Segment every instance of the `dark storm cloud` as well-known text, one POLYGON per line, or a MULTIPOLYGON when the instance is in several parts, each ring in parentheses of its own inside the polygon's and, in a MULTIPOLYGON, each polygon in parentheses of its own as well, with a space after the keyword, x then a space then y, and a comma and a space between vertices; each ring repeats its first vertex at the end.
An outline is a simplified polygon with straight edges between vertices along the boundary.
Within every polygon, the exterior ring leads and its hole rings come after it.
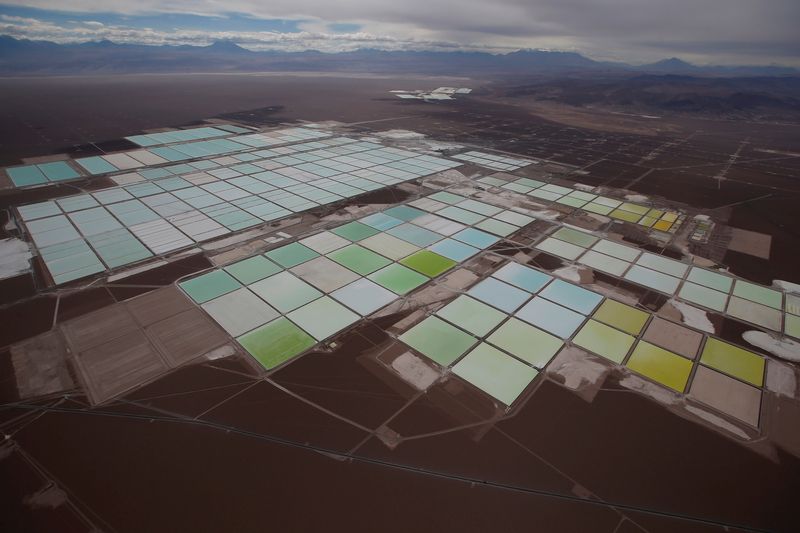
MULTIPOLYGON (((800 1, 793 0, 390 0, 107 0, 101 4, 103 11, 128 14, 131 27, 136 27, 136 14, 167 13, 224 16, 228 13, 238 13, 257 18, 303 21, 303 29, 318 36, 330 33, 345 35, 342 31, 331 32, 331 28, 359 29, 349 34, 419 48, 421 43, 436 43, 500 50, 529 47, 577 50, 596 57, 617 58, 632 61, 646 61, 679 54, 700 62, 752 62, 767 63, 778 60, 797 64, 800 50, 800 1)), ((99 4, 93 0, 29 0, 18 4, 45 9, 92 13, 99 4)), ((297 39, 292 39, 295 45, 303 46, 297 39)))

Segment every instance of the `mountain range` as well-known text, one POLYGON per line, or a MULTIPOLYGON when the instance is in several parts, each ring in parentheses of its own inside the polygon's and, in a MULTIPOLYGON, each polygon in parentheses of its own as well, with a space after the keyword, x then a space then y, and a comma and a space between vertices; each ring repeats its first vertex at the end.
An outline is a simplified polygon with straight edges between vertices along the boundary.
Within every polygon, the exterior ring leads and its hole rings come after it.
POLYGON ((622 63, 596 61, 574 52, 531 50, 522 50, 505 54, 493 54, 481 52, 387 51, 368 49, 337 53, 325 53, 317 51, 288 52, 276 51, 250 51, 231 41, 219 41, 207 46, 188 46, 118 44, 107 40, 72 44, 60 44, 47 41, 20 40, 0 34, 0 75, 106 74, 117 73, 204 72, 303 71, 319 71, 434 74, 443 75, 466 75, 470 74, 520 76, 543 74, 591 73, 670 74, 697 76, 798 76, 800 70, 782 66, 696 66, 676 58, 667 59, 647 65, 635 66, 622 63))

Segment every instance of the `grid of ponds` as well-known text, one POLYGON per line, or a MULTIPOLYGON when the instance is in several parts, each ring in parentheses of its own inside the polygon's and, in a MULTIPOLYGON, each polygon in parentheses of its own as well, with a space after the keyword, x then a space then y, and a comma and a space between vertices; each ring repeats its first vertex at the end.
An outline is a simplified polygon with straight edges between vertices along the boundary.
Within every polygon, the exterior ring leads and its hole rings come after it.
POLYGON ((18 211, 56 284, 62 283, 182 248, 215 237, 392 185, 458 166, 456 162, 372 143, 342 137, 302 143, 277 149, 262 149, 242 154, 144 170, 124 175, 128 185, 18 207, 18 211))
POLYGON ((218 127, 202 127, 153 133, 124 137, 128 140, 142 147, 147 147, 173 143, 193 141, 228 136, 234 133, 245 133, 249 131, 245 129, 227 125, 223 125, 218 127))
MULTIPOLYGON (((562 227, 535 245, 535 248, 567 260, 574 261, 599 271, 613 275, 707 308, 776 331, 797 337, 800 333, 798 315, 800 311, 800 298, 788 294, 784 305, 782 292, 706 269, 647 252, 568 227, 562 227), (785 305, 785 313, 780 312, 785 305)), ((441 191, 409 204, 441 216, 469 224, 505 237, 514 232, 516 227, 508 222, 514 219, 519 225, 534 220, 526 213, 507 210, 445 191, 441 191), (505 213, 493 219, 486 216, 501 211, 505 213)))
POLYGON ((491 176, 477 180, 484 184, 509 190, 543 200, 584 210, 593 213, 636 224, 664 232, 675 233, 685 217, 680 213, 668 210, 655 208, 631 202, 625 202, 616 199, 569 187, 548 183, 528 178, 522 178, 511 181, 504 180, 491 176))
POLYGON ((17 187, 22 187, 52 183, 79 178, 80 176, 79 172, 66 161, 58 161, 54 162, 5 168, 6 172, 14 185, 17 187))
MULTIPOLYGON (((411 206, 402 204, 313 235, 182 282, 178 285, 269 371, 414 290, 499 241, 501 236, 427 213, 411 206)), ((517 229, 531 220, 526 218, 517 229)))
POLYGON ((504 237, 510 235, 520 227, 526 225, 535 219, 525 210, 518 209, 510 210, 445 191, 439 191, 428 196, 411 202, 407 205, 426 211, 432 216, 450 220, 456 223, 472 225, 476 228, 504 237))
POLYGON ((575 345, 626 368, 677 393, 686 394, 753 426, 758 426, 766 359, 760 355, 614 300, 531 267, 508 261, 487 277, 402 334, 399 339, 415 350, 507 405, 511 405, 565 345, 575 345))
POLYGON ((503 171, 512 171, 530 165, 533 161, 520 158, 514 158, 478 151, 470 151, 452 156, 453 158, 479 165, 491 169, 503 171))
POLYGON ((535 248, 559 257, 582 264, 598 271, 606 273, 702 307, 774 331, 800 339, 800 297, 734 277, 725 273, 699 267, 596 236, 573 228, 561 227, 535 245, 535 248))
MULTIPOLYGON (((687 394, 718 410, 754 426, 758 426, 766 359, 762 356, 687 327, 660 318, 531 267, 510 261, 399 336, 401 342, 507 405, 511 405, 565 345, 577 345, 678 393, 687 394)), ((180 287, 268 370, 274 369, 480 253, 501 239, 505 231, 491 232, 417 208, 444 199, 474 213, 496 206, 441 192, 344 224, 181 282, 180 287)), ((489 216, 495 221, 521 213, 502 209, 489 216)), ((534 219, 515 219, 519 230, 534 219)))
POLYGON ((305 128, 286 128, 273 131, 238 135, 231 137, 192 141, 107 155, 76 159, 76 163, 85 169, 88 174, 93 175, 129 170, 145 166, 186 161, 193 159, 220 156, 236 152, 290 143, 319 139, 331 136, 330 132, 305 128))
MULTIPOLYGON (((323 139, 332 135, 327 131, 301 127, 281 129, 267 132, 239 134, 224 138, 219 137, 237 132, 226 131, 220 128, 200 128, 129 137, 128 139, 148 147, 100 156, 93 156, 67 161, 9 167, 5 170, 15 187, 26 187, 81 178, 85 175, 91 176, 119 172, 154 165, 160 165, 200 158, 207 158, 290 143, 323 139), (155 142, 193 137, 200 139, 173 143, 166 146, 155 146, 163 143, 155 142)), ((229 129, 243 130, 228 125, 229 129)))

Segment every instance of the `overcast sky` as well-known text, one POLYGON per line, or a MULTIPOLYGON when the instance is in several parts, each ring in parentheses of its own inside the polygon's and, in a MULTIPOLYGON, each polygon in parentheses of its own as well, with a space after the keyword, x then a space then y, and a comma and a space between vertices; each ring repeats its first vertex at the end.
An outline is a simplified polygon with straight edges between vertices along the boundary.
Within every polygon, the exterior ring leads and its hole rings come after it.
POLYGON ((70 42, 107 39, 117 42, 152 44, 206 44, 219 39, 231 39, 250 49, 319 50, 334 52, 362 48, 429 50, 465 49, 504 52, 525 48, 537 48, 576 51, 596 59, 643 63, 674 56, 700 64, 782 64, 800 66, 800 0, 255 0, 33 0, 0 2, 0 34, 23 38, 70 42))

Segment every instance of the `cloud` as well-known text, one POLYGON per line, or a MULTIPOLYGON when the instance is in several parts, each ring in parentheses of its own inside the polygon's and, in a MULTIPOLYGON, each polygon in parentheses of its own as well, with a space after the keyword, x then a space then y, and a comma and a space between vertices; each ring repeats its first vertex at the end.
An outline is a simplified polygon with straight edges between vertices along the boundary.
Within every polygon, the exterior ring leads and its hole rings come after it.
MULTIPOLYGON (((324 44, 335 52, 337 44, 347 47, 357 42, 389 43, 417 48, 426 44, 435 47, 459 46, 465 49, 509 50, 528 47, 575 50, 597 58, 617 58, 632 61, 648 61, 679 54, 688 59, 701 62, 800 63, 800 32, 795 28, 800 17, 800 2, 795 0, 563 0, 341 0, 105 0, 103 11, 128 15, 131 28, 115 30, 133 39, 136 34, 136 16, 155 13, 192 14, 217 17, 234 12, 256 18, 302 21, 309 49, 324 44), (358 31, 337 32, 333 29, 351 30, 358 27, 358 31)), ((78 13, 97 13, 96 0, 25 0, 25 6, 78 13)), ((240 37, 256 47, 278 42, 302 46, 303 37, 258 36, 261 32, 241 32, 240 37)), ((145 32, 148 38, 174 41, 179 37, 145 32)), ((201 37, 177 28, 181 39, 197 40, 201 37)))
MULTIPOLYGON (((267 50, 300 51, 312 49, 327 52, 341 52, 367 48, 386 50, 441 50, 466 49, 463 45, 454 42, 426 40, 400 39, 390 36, 359 32, 348 33, 313 31, 287 32, 254 32, 181 30, 167 31, 116 25, 108 25, 93 21, 75 22, 70 25, 61 25, 38 19, 0 15, 0 33, 23 39, 51 41, 58 43, 74 43, 105 40, 126 44, 165 45, 208 45, 216 41, 229 40, 251 50, 267 50)), ((465 47, 469 49, 502 52, 507 50, 490 46, 476 45, 465 47)))

